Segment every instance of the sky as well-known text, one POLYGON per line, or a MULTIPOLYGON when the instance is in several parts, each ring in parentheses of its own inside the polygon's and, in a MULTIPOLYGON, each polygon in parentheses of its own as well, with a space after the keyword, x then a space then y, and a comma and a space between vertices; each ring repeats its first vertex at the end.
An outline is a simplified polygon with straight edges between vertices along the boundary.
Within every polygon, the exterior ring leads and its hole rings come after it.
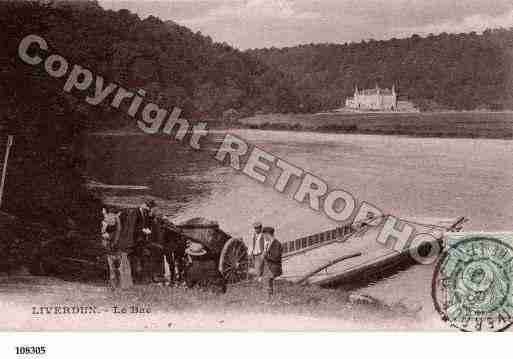
POLYGON ((405 37, 415 34, 421 35, 436 34, 443 32, 454 33, 475 31, 480 32, 488 28, 513 27, 513 0, 157 0, 99 0, 100 5, 106 9, 127 9, 138 14, 142 18, 153 15, 165 20, 172 20, 191 29, 212 37, 214 41, 224 42, 243 50, 250 48, 277 47, 293 46, 308 43, 340 43, 370 39, 376 40, 405 37))

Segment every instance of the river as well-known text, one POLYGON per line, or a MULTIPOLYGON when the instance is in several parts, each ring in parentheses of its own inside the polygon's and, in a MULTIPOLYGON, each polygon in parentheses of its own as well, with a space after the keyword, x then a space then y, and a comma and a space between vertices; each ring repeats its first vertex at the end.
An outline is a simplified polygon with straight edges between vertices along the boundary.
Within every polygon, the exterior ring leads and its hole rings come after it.
MULTIPOLYGON (((429 219, 465 216, 471 220, 464 229, 471 231, 509 231, 513 222, 513 142, 507 140, 432 138, 415 138, 395 136, 247 130, 233 130, 229 132, 325 180, 330 186, 347 190, 359 199, 373 203, 385 212, 399 216, 429 219)), ((96 136, 94 141, 89 141, 86 152, 88 174, 100 181, 111 184, 143 184, 151 187, 150 195, 155 198, 163 211, 177 221, 199 216, 207 217, 218 221, 224 230, 236 236, 247 236, 252 223, 257 220, 277 228, 277 238, 287 240, 335 227, 327 217, 293 201, 290 195, 281 194, 216 161, 214 155, 224 133, 210 133, 199 152, 165 138, 154 138, 141 134, 114 136, 96 136)), ((391 302, 406 298, 419 302, 425 307, 430 306, 429 294, 432 271, 430 266, 414 266, 374 283, 367 284, 360 290, 391 302)), ((137 204, 142 196, 111 193, 107 199, 112 203, 137 204)))

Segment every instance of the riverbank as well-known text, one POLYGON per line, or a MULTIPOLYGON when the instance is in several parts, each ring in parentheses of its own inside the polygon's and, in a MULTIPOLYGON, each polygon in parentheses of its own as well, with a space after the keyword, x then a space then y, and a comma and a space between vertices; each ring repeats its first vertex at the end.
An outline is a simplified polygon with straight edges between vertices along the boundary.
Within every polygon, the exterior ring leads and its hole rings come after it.
POLYGON ((513 112, 443 112, 409 113, 336 113, 304 114, 276 114, 258 115, 223 124, 220 120, 210 121, 210 127, 246 128, 251 129, 270 130, 302 131, 328 133, 375 134, 380 135, 399 135, 415 137, 470 138, 513 139, 513 112))
POLYGON ((20 277, 0 277, 0 309, 3 313, 0 319, 0 329, 39 330, 192 330, 221 329, 225 330, 272 329, 302 330, 379 329, 419 329, 417 313, 401 303, 390 304, 368 301, 351 300, 348 292, 320 288, 313 286, 300 286, 278 281, 276 298, 272 302, 267 302, 265 292, 255 282, 246 282, 229 286, 227 294, 219 295, 197 289, 173 288, 154 286, 136 286, 128 290, 113 292, 104 286, 62 281, 52 277, 20 277), (95 313, 83 314, 41 314, 40 306, 53 306, 68 307, 79 306, 94 308, 95 313), (150 311, 149 313, 129 314, 132 306, 150 311), (129 309, 127 313, 116 313, 114 307, 129 309))
MULTIPOLYGON (((458 138, 513 139, 513 111, 494 112, 478 111, 446 111, 439 112, 340 112, 309 114, 273 114, 257 115, 232 121, 227 121, 217 118, 204 120, 210 130, 250 129, 274 131, 286 131, 332 133, 368 134, 379 135, 397 135, 413 137, 458 138)), ((87 136, 100 137, 141 136, 148 136, 134 125, 120 129, 91 132, 87 136)))

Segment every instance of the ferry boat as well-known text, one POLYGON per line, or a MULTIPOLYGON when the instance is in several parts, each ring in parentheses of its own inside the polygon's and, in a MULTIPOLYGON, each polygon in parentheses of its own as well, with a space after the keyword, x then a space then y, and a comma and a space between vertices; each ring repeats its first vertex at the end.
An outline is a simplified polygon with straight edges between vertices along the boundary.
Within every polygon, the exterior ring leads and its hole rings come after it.
POLYGON ((453 232, 460 231, 467 219, 463 217, 452 219, 443 219, 433 220, 428 224, 413 220, 402 219, 398 222, 412 226, 415 234, 423 234, 422 238, 427 240, 411 243, 400 249, 394 248, 395 240, 390 240, 383 244, 377 241, 389 215, 382 218, 374 219, 380 223, 365 223, 349 225, 324 232, 283 243, 283 272, 282 279, 297 283, 325 286, 333 286, 351 282, 353 280, 361 280, 407 261, 413 261, 411 253, 417 251, 422 256, 428 255, 432 245, 441 249, 444 245, 444 238, 447 232, 453 232))

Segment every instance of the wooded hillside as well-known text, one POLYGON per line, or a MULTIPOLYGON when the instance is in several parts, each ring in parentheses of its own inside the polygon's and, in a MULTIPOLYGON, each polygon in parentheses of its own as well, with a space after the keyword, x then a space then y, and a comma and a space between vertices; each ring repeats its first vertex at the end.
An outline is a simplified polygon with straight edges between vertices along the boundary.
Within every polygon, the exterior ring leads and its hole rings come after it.
POLYGON ((290 77, 300 99, 301 109, 305 112, 317 111, 341 107, 344 98, 353 94, 356 84, 361 88, 374 88, 377 82, 381 87, 391 87, 394 83, 402 98, 412 100, 424 110, 450 109, 459 110, 486 109, 494 110, 513 109, 513 29, 486 30, 483 34, 472 33, 466 34, 442 34, 435 36, 422 37, 415 35, 405 39, 393 39, 386 41, 364 41, 359 43, 333 44, 314 44, 280 49, 274 48, 247 51, 252 55, 286 74, 290 77))

